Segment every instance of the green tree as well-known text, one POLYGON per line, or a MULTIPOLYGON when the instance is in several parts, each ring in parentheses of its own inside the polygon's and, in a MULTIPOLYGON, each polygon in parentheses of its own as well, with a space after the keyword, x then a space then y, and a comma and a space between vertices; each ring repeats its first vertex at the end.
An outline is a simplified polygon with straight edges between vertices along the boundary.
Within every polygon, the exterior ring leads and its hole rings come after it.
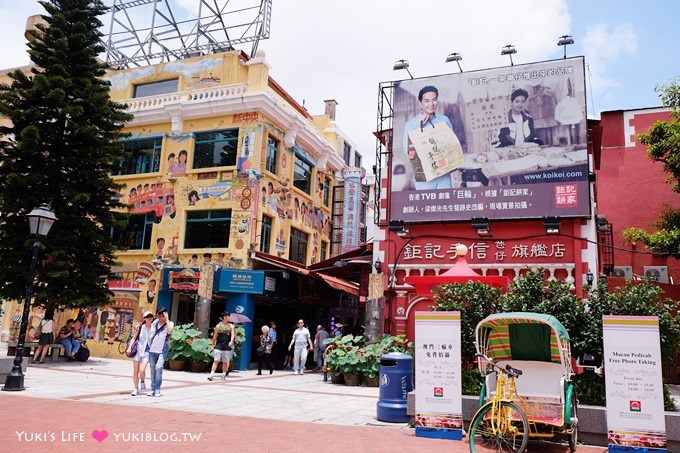
POLYGON ((461 311, 461 357, 464 363, 469 364, 474 363, 475 349, 475 329, 478 323, 487 316, 498 311, 498 302, 501 296, 501 290, 479 282, 469 282, 465 283, 444 284, 436 288, 433 292, 434 305, 430 309, 434 311, 461 311))
MULTIPOLYGON (((663 163, 664 169, 668 176, 666 181, 672 184, 674 192, 680 192, 680 86, 677 80, 656 88, 656 92, 660 95, 663 107, 669 108, 671 112, 671 121, 658 121, 651 127, 647 133, 638 135, 638 141, 642 144, 647 146, 647 154, 652 160, 663 163)), ((660 213, 658 222, 651 225, 657 230, 650 233, 644 229, 638 228, 629 228, 623 232, 623 236, 630 241, 636 241, 644 243, 652 251, 672 256, 676 259, 680 259, 680 211, 666 206, 660 213)))
POLYGON ((47 25, 36 25, 35 39, 28 44, 30 57, 34 65, 29 75, 17 70, 10 74, 11 84, 0 84, 0 114, 11 121, 11 125, 0 127, 0 254, 0 297, 22 300, 26 287, 32 241, 28 236, 27 212, 48 202, 58 218, 47 239, 43 241, 42 260, 36 277, 35 302, 47 303, 58 308, 106 304, 111 296, 105 281, 118 249, 106 232, 107 226, 124 226, 123 206, 117 197, 120 187, 110 178, 113 168, 125 157, 120 142, 123 124, 132 118, 124 112, 125 106, 110 101, 109 83, 103 79, 107 67, 96 58, 102 51, 99 17, 107 10, 99 0, 51 0, 40 2, 47 14, 42 16, 47 25))
POLYGON ((501 302, 501 311, 508 312, 514 311, 544 313, 552 315, 562 323, 569 333, 571 343, 579 344, 581 336, 585 334, 581 328, 584 316, 585 307, 571 289, 570 284, 563 280, 555 280, 545 281, 544 270, 540 269, 535 271, 530 271, 513 281, 508 292, 504 296, 501 302))

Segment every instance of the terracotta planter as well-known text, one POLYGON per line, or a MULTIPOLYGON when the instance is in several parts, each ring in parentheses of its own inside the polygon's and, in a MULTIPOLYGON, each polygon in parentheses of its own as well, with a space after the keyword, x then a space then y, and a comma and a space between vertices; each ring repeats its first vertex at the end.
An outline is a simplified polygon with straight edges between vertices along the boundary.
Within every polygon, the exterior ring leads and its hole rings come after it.
POLYGON ((194 361, 190 362, 190 370, 193 372, 202 373, 200 372, 205 372, 207 369, 207 364, 204 362, 192 362, 194 361))
POLYGON ((373 377, 364 376, 364 382, 365 386, 370 387, 378 387, 379 385, 379 376, 377 375, 373 377))
POLYGON ((362 382, 362 375, 359 373, 345 373, 344 376, 345 385, 350 386, 361 386, 362 382))
POLYGON ((185 368, 185 361, 183 360, 170 360, 166 362, 168 364, 168 368, 172 371, 183 371, 185 368))
POLYGON ((337 373, 333 371, 329 371, 330 376, 331 378, 331 382, 334 384, 344 384, 344 376, 341 374, 337 373))

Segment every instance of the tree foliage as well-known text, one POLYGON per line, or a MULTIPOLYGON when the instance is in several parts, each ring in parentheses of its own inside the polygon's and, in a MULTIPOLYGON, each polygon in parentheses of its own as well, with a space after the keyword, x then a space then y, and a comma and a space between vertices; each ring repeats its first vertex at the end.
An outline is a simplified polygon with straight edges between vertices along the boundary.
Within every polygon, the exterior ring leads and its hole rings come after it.
POLYGON ((120 141, 123 126, 131 117, 124 112, 125 106, 109 100, 109 83, 102 78, 107 67, 95 58, 102 50, 99 17, 107 10, 100 0, 51 0, 40 2, 47 14, 42 16, 47 25, 37 24, 36 39, 28 44, 32 67, 30 75, 18 70, 10 74, 11 84, 0 84, 0 114, 12 122, 9 126, 0 127, 0 257, 0 298, 22 299, 25 291, 33 241, 28 236, 27 212, 47 202, 58 219, 42 245, 41 258, 35 282, 35 303, 48 303, 57 308, 107 304, 110 295, 105 281, 118 249, 106 233, 105 227, 124 224, 125 217, 115 212, 125 207, 118 199, 119 187, 109 176, 124 156, 120 141))
MULTIPOLYGON (((474 342, 476 325, 487 316, 494 313, 516 311, 546 313, 555 316, 569 332, 572 356, 577 357, 586 352, 601 359, 603 355, 602 315, 658 316, 662 358, 667 361, 680 346, 680 321, 676 319, 677 303, 663 296, 661 288, 650 281, 630 282, 609 292, 603 280, 589 292, 588 299, 582 300, 575 295, 566 281, 546 281, 544 271, 539 269, 521 275, 513 281, 507 293, 502 293, 498 290, 479 282, 469 282, 465 284, 443 284, 433 292, 434 305, 430 308, 434 311, 461 311, 461 355, 463 363, 463 388, 474 395, 480 386, 481 377, 468 366, 474 361, 475 347, 474 342)), ((575 378, 581 402, 588 404, 602 404, 605 398, 603 377, 591 373, 575 378)), ((668 398, 665 406, 672 409, 672 404, 668 398)))
MULTIPOLYGON (((671 121, 657 121, 646 133, 638 135, 638 141, 642 144, 647 146, 647 154, 654 161, 663 163, 668 183, 673 184, 673 191, 680 192, 680 86, 676 79, 667 85, 657 87, 656 92, 661 96, 662 106, 671 109, 671 121)), ((659 216, 659 222, 650 226, 657 227, 656 231, 651 233, 644 229, 638 228, 630 228, 624 231, 623 236, 630 241, 638 241, 643 243, 650 249, 656 252, 672 256, 680 260, 680 211, 666 206, 659 216)))
POLYGON ((474 332, 477 324, 488 315, 497 311, 501 293, 500 289, 478 282, 469 282, 465 284, 443 284, 433 291, 433 297, 435 304, 432 308, 433 311, 461 311, 461 352, 463 361, 469 364, 474 362, 475 348, 474 342, 475 338, 474 332))

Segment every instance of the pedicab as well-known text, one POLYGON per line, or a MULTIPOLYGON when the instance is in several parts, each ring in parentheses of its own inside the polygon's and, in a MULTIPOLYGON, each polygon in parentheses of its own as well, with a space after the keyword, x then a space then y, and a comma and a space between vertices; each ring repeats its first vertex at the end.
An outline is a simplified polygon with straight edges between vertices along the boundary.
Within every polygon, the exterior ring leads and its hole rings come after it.
POLYGON ((572 379, 571 353, 568 333, 562 324, 552 315, 527 312, 511 312, 490 315, 478 323, 475 332, 475 342, 479 369, 484 379, 480 394, 480 406, 470 423, 468 433, 471 453, 481 445, 501 451, 523 452, 529 440, 567 441, 571 452, 575 452, 578 434, 577 399, 572 379))

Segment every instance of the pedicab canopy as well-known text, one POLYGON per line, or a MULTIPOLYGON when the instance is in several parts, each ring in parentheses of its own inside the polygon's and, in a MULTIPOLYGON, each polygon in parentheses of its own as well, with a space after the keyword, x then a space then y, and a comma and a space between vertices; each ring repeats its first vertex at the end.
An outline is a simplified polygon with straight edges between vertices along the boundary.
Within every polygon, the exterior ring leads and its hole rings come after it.
POLYGON ((570 367, 570 348, 568 331, 554 316, 548 314, 527 312, 509 312, 507 313, 498 313, 490 315, 478 323, 476 330, 477 351, 496 361, 521 360, 538 361, 559 363, 566 367, 570 367))

